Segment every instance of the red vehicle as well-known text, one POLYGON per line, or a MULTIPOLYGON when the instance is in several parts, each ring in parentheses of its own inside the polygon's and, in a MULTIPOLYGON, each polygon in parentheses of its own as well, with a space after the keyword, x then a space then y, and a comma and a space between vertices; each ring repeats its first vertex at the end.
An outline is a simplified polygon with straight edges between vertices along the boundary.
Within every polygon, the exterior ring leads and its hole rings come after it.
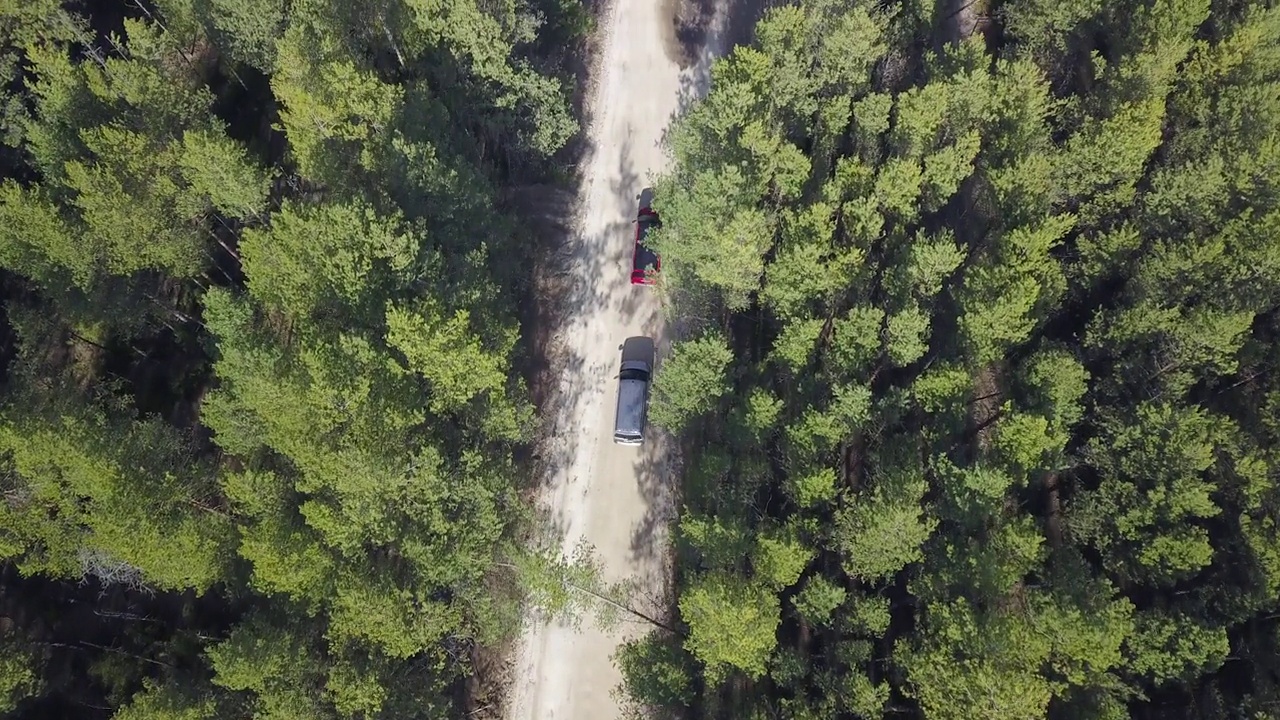
POLYGON ((660 256, 644 243, 650 231, 661 226, 661 221, 657 213, 649 205, 640 208, 636 224, 635 246, 633 257, 633 269, 631 275, 631 283, 643 285, 653 284, 660 270, 661 262, 660 256))

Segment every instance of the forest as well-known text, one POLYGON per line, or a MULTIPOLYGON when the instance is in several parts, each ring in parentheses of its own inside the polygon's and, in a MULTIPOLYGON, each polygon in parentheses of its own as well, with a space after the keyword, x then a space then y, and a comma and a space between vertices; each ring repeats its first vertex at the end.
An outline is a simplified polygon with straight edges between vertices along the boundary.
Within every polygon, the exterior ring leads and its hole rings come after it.
POLYGON ((676 314, 692 325, 655 378, 653 420, 683 437, 686 471, 678 533, 679 633, 657 631, 626 646, 620 656, 631 695, 642 705, 706 718, 816 720, 855 718, 1120 720, 1153 718, 1258 720, 1280 717, 1280 374, 1280 8, 1247 0, 1018 0, 976 3, 974 33, 947 33, 954 3, 803 0, 768 10, 752 42, 716 63, 711 93, 679 121, 670 142, 674 165, 657 185, 655 206, 666 222, 656 242, 676 314))
POLYGON ((0 0, 3 147, 0 156, 0 714, 21 719, 114 717, 123 720, 446 718, 468 713, 468 682, 476 649, 499 644, 519 622, 518 540, 528 524, 520 469, 535 407, 525 379, 521 308, 530 291, 523 266, 537 250, 520 213, 538 187, 562 181, 576 135, 574 53, 592 24, 588 8, 574 0, 128 0, 0 0))
MULTIPOLYGON (((745 720, 1148 720, 1280 718, 1280 219, 1280 7, 1244 0, 801 0, 772 5, 746 45, 716 63, 711 92, 674 125, 671 169, 655 183, 664 294, 686 331, 656 375, 651 419, 681 440, 684 468, 674 622, 622 647, 617 657, 636 708, 653 716, 745 720), (974 32, 954 30, 957 12, 975 18, 974 32)), ((591 7, 575 0, 0 0, 0 582, 0 712, 8 717, 161 720, 474 717, 476 656, 509 640, 538 563, 519 547, 533 521, 525 498, 537 397, 529 385, 529 214, 543 189, 565 184, 579 138, 575 54, 592 27, 591 7)))

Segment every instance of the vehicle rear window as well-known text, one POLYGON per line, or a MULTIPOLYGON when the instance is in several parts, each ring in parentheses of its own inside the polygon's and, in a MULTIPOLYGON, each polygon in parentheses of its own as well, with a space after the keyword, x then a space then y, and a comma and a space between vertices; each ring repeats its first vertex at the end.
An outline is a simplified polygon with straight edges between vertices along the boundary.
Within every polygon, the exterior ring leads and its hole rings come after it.
POLYGON ((619 378, 621 380, 634 380, 647 381, 649 377, 649 373, 647 371, 639 369, 625 369, 621 371, 619 378))

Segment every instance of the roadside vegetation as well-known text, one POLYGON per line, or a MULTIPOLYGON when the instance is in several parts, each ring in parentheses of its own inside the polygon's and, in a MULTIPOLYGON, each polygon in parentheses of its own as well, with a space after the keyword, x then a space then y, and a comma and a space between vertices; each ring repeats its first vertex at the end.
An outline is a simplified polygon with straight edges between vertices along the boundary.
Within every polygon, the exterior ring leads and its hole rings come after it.
POLYGON ((804 1, 768 11, 753 42, 716 64, 712 92, 680 121, 673 134, 674 169, 657 185, 655 206, 666 223, 656 239, 677 317, 690 328, 656 375, 653 419, 686 439, 683 507, 678 529, 679 633, 657 631, 620 651, 630 694, 640 704, 711 718, 998 720, 1164 718, 1268 719, 1280 712, 1280 426, 1280 11, 1266 3, 1207 0, 1013 0, 977 7, 979 34, 946 44, 946 4, 804 1))
POLYGON ((521 527, 518 451, 531 439, 533 409, 520 374, 519 308, 528 293, 525 264, 538 248, 519 212, 539 185, 556 181, 577 128, 570 101, 569 54, 589 23, 582 4, 563 0, 411 2, 396 0, 157 0, 153 3, 69 3, 0 1, 0 64, 4 71, 0 216, 0 712, 14 718, 119 718, 123 720, 458 717, 475 646, 496 643, 518 626, 519 594, 503 554, 521 527))

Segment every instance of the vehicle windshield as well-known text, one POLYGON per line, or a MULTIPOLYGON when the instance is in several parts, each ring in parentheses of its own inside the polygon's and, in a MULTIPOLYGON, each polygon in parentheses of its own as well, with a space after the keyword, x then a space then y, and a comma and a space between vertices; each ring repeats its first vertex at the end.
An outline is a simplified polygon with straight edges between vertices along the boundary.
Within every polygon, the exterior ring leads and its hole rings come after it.
POLYGON ((632 380, 647 381, 649 377, 649 373, 646 370, 634 369, 626 369, 622 370, 619 376, 619 380, 632 380))

